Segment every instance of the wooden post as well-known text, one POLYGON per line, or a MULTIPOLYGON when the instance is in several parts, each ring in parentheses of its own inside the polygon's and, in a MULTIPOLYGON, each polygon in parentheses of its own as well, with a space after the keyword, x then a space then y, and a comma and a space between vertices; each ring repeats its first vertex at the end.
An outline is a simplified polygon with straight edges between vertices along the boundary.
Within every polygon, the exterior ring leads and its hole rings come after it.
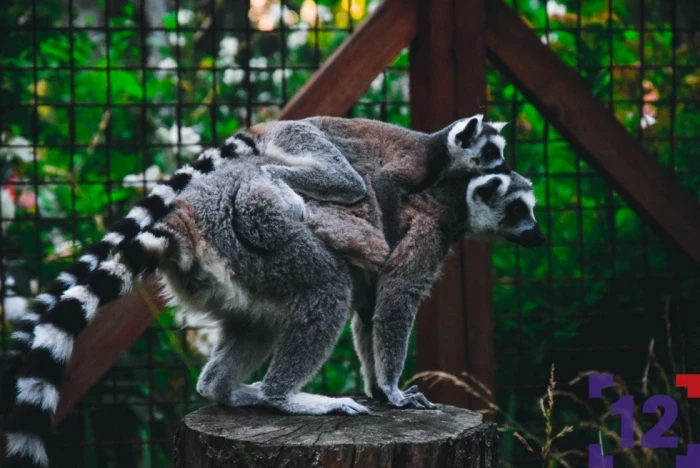
MULTIPOLYGON (((429 132, 439 130, 455 120, 486 111, 486 93, 483 0, 419 0, 417 34, 411 49, 411 102, 412 128, 429 132)), ((418 365, 420 370, 441 370, 455 374, 467 371, 492 389, 494 385, 491 262, 490 246, 485 242, 460 241, 454 248, 455 252, 446 264, 443 278, 433 289, 432 295, 419 314, 417 321, 418 365)), ((477 407, 484 406, 460 389, 445 384, 427 392, 438 401, 464 406, 477 407)))
POLYGON ((484 423, 480 414, 459 408, 440 405, 440 411, 417 411, 393 409, 367 401, 361 401, 372 409, 373 415, 349 417, 335 415, 313 416, 294 416, 281 414, 264 408, 226 408, 214 406, 205 407, 186 416, 177 435, 174 458, 175 468, 231 468, 246 467, 269 468, 276 467, 303 468, 322 467, 327 468, 444 467, 496 468, 498 464, 498 436, 495 423, 484 423))

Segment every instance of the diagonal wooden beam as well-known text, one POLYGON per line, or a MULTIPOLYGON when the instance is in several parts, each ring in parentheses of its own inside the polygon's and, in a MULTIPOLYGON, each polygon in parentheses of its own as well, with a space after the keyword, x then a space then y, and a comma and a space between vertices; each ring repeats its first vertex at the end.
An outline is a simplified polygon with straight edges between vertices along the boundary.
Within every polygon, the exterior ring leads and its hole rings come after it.
MULTIPOLYGON (((317 115, 343 116, 368 89, 371 83, 411 41, 415 33, 416 0, 386 0, 360 26, 323 65, 281 112, 279 119, 297 119, 317 115)), ((100 309, 95 320, 76 341, 74 356, 68 369, 61 391, 61 398, 55 421, 60 423, 89 390, 118 359, 122 354, 154 320, 164 307, 164 303, 158 294, 159 289, 154 279, 150 279, 144 283, 144 288, 100 309)))
POLYGON ((113 366, 119 357, 153 322, 165 308, 166 304, 160 293, 161 289, 155 277, 150 277, 134 292, 101 308, 92 324, 76 339, 75 352, 70 365, 66 372, 60 394, 60 402, 55 419, 57 423, 63 420, 77 404, 109 369, 113 366))
POLYGON ((669 171, 662 167, 592 94, 577 72, 566 65, 542 43, 516 12, 499 0, 489 0, 486 4, 486 43, 488 56, 514 83, 567 140, 593 165, 597 168, 632 206, 677 244, 696 264, 700 264, 700 205, 669 171))
POLYGON ((385 0, 359 27, 324 64, 319 70, 290 101, 281 112, 279 119, 298 119, 316 115, 342 116, 357 102, 367 90, 372 82, 411 41, 416 34, 416 0, 385 0))

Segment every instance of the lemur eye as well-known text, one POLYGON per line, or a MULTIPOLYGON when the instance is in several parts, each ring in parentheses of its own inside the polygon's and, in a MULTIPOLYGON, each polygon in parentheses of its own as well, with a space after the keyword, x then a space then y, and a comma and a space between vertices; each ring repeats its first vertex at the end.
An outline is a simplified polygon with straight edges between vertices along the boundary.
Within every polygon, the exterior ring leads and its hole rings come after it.
POLYGON ((496 160, 501 158, 501 153, 497 146, 492 143, 487 143, 483 148, 483 158, 487 161, 491 161, 496 160))
POLYGON ((512 215, 514 219, 520 219, 524 218, 527 214, 526 211, 521 203, 517 203, 513 204, 511 209, 512 215))

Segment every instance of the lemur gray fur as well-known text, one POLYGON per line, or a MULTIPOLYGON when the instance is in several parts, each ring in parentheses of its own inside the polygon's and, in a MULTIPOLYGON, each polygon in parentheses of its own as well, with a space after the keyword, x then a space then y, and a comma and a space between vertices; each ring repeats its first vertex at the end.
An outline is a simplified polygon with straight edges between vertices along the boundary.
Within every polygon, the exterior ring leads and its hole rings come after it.
MULTIPOLYGON (((12 374, 19 366, 33 339, 32 331, 40 316, 49 311, 67 289, 84 283, 89 274, 114 253, 117 248, 126 244, 166 215, 173 200, 192 180, 208 174, 227 161, 241 157, 268 156, 265 172, 285 183, 294 191, 322 201, 333 201, 343 204, 351 204, 365 197, 366 189, 358 170, 366 172, 385 161, 389 162, 378 175, 377 185, 383 201, 398 196, 398 191, 382 190, 388 180, 399 181, 398 185, 411 190, 418 189, 420 184, 431 184, 447 167, 453 172, 463 169, 476 171, 496 167, 503 162, 502 151, 506 141, 498 134, 504 123, 482 124, 482 116, 478 115, 456 122, 432 137, 385 124, 361 119, 346 120, 320 117, 299 121, 283 121, 261 124, 239 132, 227 140, 220 150, 206 150, 196 162, 177 171, 169 181, 155 187, 149 195, 129 212, 125 218, 108 229, 108 234, 53 282, 30 305, 28 311, 15 326, 11 348, 8 352, 10 360, 4 383, 13 382, 12 374), (436 151, 427 151, 429 145, 443 146, 436 151), (348 162, 359 166, 356 171, 348 162), (429 154, 439 155, 430 159, 429 154)), ((386 225, 395 225, 395 220, 387 220, 386 225)), ((8 398, 4 398, 0 405, 7 405, 8 398)), ((393 240, 392 232, 386 238, 393 240)))
MULTIPOLYGON (((222 339, 201 377, 197 389, 223 404, 265 403, 289 412, 307 414, 338 410, 352 415, 366 410, 349 399, 336 399, 296 393, 321 365, 339 333, 352 301, 353 279, 349 265, 335 252, 357 244, 350 241, 333 246, 333 236, 323 236, 323 211, 331 215, 325 218, 326 234, 334 230, 333 223, 349 224, 333 214, 343 208, 305 202, 278 176, 286 174, 274 167, 278 158, 260 152, 259 158, 239 158, 220 166, 205 177, 194 178, 168 204, 171 211, 161 223, 118 245, 118 258, 100 263, 86 281, 65 291, 53 309, 39 317, 27 361, 19 375, 17 405, 7 424, 9 459, 41 466, 48 464, 43 444, 50 431, 51 417, 56 408, 61 371, 68 364, 74 336, 86 326, 99 306, 123 294, 131 287, 132 278, 159 267, 176 299, 188 308, 213 314, 222 320, 222 339), (263 383, 243 387, 239 382, 273 350, 277 349, 263 383)), ((408 319, 393 306, 417 304, 436 274, 452 240, 463 231, 487 235, 506 235, 518 241, 539 232, 532 213, 533 198, 531 184, 515 174, 445 179, 451 169, 465 170, 452 156, 434 158, 428 150, 416 150, 421 143, 430 147, 439 137, 410 133, 403 154, 395 152, 411 163, 402 169, 397 156, 367 152, 368 158, 353 160, 354 152, 342 153, 371 186, 373 180, 391 181, 395 188, 406 187, 399 211, 398 243, 379 273, 373 349, 374 359, 367 357, 367 337, 356 337, 368 382, 373 382, 372 366, 378 387, 390 403, 400 406, 428 407, 432 405, 418 392, 399 392, 397 385, 403 362, 407 334, 384 342, 388 331, 399 326, 399 336, 412 322, 415 310, 408 311, 408 319), (422 291, 401 284, 402 271, 409 272, 420 266, 415 260, 433 254, 408 283, 418 281, 422 291), (508 210, 518 202, 529 209, 511 215, 508 210), (421 160, 428 169, 416 170, 412 163, 421 160), (414 256, 410 246, 419 247, 414 256), (395 317, 383 310, 398 312, 395 317), (424 182, 432 176, 432 186, 424 182)), ((347 150, 360 144, 360 137, 338 131, 342 145, 347 150)), ((378 229, 377 209, 355 237, 365 239, 362 229, 378 229)), ((312 119, 309 123, 326 132, 333 119, 312 119)), ((364 137, 400 136, 395 127, 364 137)), ((455 128, 448 128, 441 147, 443 152, 452 152, 449 132, 455 128)), ((370 190, 370 197, 378 206, 380 197, 370 190)), ((337 126, 349 128, 347 122, 337 121, 337 126)), ((250 130, 260 138, 260 128, 250 130)), ((479 131, 469 136, 479 141, 479 131)), ((219 161, 214 152, 208 158, 219 161)), ((305 189, 305 195, 319 195, 305 189)), ((382 137, 373 143, 385 144, 382 137)))

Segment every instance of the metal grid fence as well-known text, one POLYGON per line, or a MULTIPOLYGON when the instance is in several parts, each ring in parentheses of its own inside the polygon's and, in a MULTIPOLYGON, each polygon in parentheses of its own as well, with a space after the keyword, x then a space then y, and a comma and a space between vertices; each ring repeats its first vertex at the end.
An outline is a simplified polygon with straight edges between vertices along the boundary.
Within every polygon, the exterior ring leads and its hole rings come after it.
MULTIPOLYGON (((497 242, 494 251, 494 302, 498 401, 511 417, 542 436, 545 423, 538 403, 546 388, 552 362, 556 365, 556 379, 562 390, 573 391, 584 403, 587 399, 585 380, 570 387, 566 384, 583 371, 608 371, 622 378, 630 388, 650 385, 649 394, 672 392, 662 381, 673 383, 673 373, 699 371, 693 364, 700 355, 697 308, 700 303, 698 270, 654 231, 544 119, 538 111, 496 70, 489 71, 489 112, 493 119, 509 120, 507 157, 513 168, 533 180, 538 200, 536 215, 549 240, 545 249, 528 250, 497 242), (651 339, 662 370, 649 369, 651 339)), ((537 3, 514 0, 508 3, 533 27, 535 32, 562 60, 579 72, 591 89, 652 155, 696 196, 700 195, 699 75, 698 8, 693 2, 587 0, 553 1, 537 3)), ((582 404, 564 396, 556 399, 554 416, 560 428, 569 423, 577 428, 593 419, 582 404)), ((586 444, 598 442, 595 430, 587 438, 575 433, 559 441, 563 450, 576 450, 566 458, 576 466, 586 466, 586 444)), ((515 466, 541 466, 540 460, 511 438, 503 455, 515 466)))
MULTIPOLYGON (((314 1, 231 0, 139 2, 108 0, 95 4, 78 0, 35 0, 11 5, 2 23, 0 94, 2 196, 0 242, 0 302, 3 306, 2 345, 6 350, 8 329, 5 319, 70 262, 83 247, 98 239, 108 223, 119 218, 157 179, 242 127, 273 117, 377 2, 360 0, 314 1)), ((543 426, 536 404, 548 380, 550 362, 557 364, 557 380, 564 382, 589 369, 613 371, 631 384, 641 381, 652 336, 668 367, 675 360, 659 346, 666 341, 666 310, 676 362, 697 356, 698 273, 626 205, 496 70, 489 70, 489 115, 509 122, 507 156, 513 168, 534 180, 539 201, 537 215, 551 241, 546 249, 528 250, 497 242, 494 251, 498 402, 510 416, 536 432, 543 426)), ((551 48, 580 72, 594 91, 639 140, 692 191, 700 188, 699 112, 700 76, 696 17, 689 11, 690 2, 573 0, 558 2, 510 2, 551 48)), ((203 404, 192 387, 212 338, 206 325, 184 326, 177 314, 163 314, 62 425, 58 446, 67 466, 169 466, 173 433, 182 415, 203 404)), ((407 53, 402 53, 350 113, 409 126, 407 53)), ((359 368, 347 329, 332 358, 310 385, 323 392, 356 393, 361 389, 359 368)), ((510 439, 504 439, 504 455, 516 466, 536 465, 531 455, 510 439)), ((555 416, 560 423, 581 419, 578 407, 563 400, 555 416)), ((572 438, 564 443, 579 450, 587 441, 572 438)), ((411 360, 405 375, 415 371, 411 360)))

